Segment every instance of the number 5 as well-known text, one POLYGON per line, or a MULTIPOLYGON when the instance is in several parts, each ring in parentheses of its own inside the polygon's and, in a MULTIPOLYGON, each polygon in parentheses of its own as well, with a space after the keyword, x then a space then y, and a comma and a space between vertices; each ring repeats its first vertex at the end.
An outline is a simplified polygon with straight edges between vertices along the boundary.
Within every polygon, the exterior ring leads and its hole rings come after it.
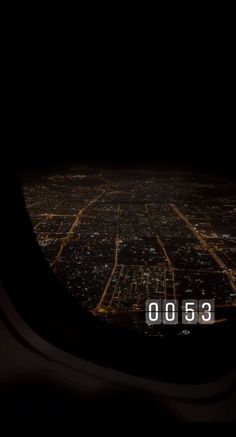
POLYGON ((197 300, 183 300, 182 311, 183 309, 182 318, 182 323, 185 324, 197 324, 198 322, 198 304, 197 300))
POLYGON ((194 307, 195 309, 195 303, 193 302, 186 302, 185 307, 186 317, 185 317, 188 322, 190 322, 194 321, 195 316, 195 312, 194 307))

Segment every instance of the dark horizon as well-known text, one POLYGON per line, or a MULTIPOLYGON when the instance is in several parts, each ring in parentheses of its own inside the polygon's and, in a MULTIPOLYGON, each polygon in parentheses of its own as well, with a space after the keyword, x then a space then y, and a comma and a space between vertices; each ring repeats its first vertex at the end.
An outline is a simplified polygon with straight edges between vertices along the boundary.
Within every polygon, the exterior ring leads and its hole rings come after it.
POLYGON ((89 159, 85 157, 71 159, 64 157, 35 159, 28 157, 19 160, 16 166, 16 170, 23 174, 39 175, 43 172, 49 172, 56 169, 63 171, 74 166, 85 166, 93 168, 107 168, 116 170, 123 169, 145 169, 161 171, 173 171, 190 172, 202 174, 210 173, 217 176, 230 178, 232 180, 236 179, 234 164, 231 159, 227 162, 222 159, 209 161, 205 160, 201 161, 197 159, 193 160, 181 159, 168 159, 164 157, 160 157, 160 159, 146 160, 148 159, 132 159, 128 158, 124 159, 107 159, 93 157, 89 159))

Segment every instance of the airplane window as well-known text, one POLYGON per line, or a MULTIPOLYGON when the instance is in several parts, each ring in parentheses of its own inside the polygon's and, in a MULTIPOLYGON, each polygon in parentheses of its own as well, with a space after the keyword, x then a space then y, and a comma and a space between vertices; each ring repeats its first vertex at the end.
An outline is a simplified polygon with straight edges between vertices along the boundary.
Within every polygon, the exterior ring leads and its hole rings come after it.
POLYGON ((206 325, 222 324, 235 316, 236 296, 236 185, 231 181, 214 176, 183 171, 167 171, 148 168, 137 168, 81 165, 58 167, 42 172, 37 176, 24 176, 24 190, 27 208, 39 243, 56 276, 65 284, 69 293, 83 306, 94 315, 105 321, 154 336, 189 335, 194 331, 204 329, 206 325))

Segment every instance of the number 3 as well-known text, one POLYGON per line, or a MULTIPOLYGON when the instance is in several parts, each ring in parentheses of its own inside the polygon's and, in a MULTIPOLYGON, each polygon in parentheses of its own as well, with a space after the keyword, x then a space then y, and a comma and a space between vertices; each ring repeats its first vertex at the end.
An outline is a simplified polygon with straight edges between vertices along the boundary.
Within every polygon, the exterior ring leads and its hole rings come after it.
POLYGON ((199 323, 202 324, 210 324, 214 323, 215 319, 215 307, 214 300, 212 299, 207 301, 201 300, 199 302, 199 323))
POLYGON ((203 303, 201 307, 202 309, 203 311, 204 309, 204 314, 202 316, 202 320, 205 322, 209 322, 211 321, 212 313, 211 315, 212 308, 211 304, 208 302, 204 302, 206 303, 203 303))

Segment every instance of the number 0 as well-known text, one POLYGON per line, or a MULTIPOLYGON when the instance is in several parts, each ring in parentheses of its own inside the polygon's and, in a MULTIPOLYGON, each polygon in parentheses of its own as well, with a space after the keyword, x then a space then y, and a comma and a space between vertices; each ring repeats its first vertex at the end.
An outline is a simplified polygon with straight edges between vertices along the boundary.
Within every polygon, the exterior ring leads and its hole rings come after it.
POLYGON ((168 302, 168 304, 167 302, 165 306, 166 320, 168 322, 173 322, 175 319, 175 304, 172 302, 168 302), (170 310, 168 309, 171 308, 170 310), (171 313, 170 315, 168 314, 171 313))
POLYGON ((155 322, 158 321, 159 314, 158 311, 158 304, 155 302, 153 302, 149 304, 149 319, 151 322, 155 322), (152 315, 154 312, 154 318, 152 315))

